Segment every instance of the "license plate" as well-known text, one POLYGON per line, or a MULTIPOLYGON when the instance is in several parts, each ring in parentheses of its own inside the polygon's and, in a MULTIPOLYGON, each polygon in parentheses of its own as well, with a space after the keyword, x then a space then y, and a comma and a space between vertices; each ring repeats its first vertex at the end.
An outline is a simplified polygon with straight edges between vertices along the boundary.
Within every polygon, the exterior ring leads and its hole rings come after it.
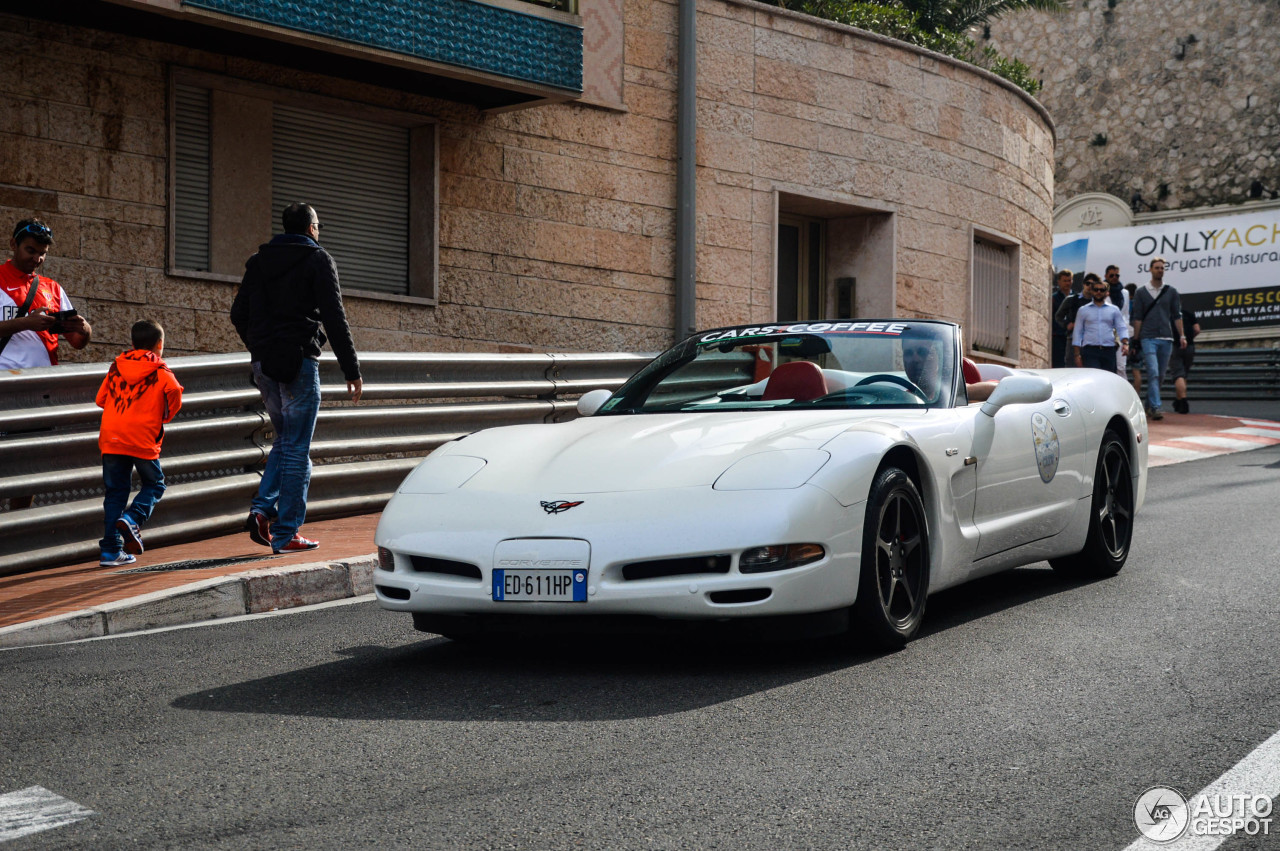
POLYGON ((535 602, 544 601, 567 602, 587 602, 586 569, 559 570, 555 569, 497 569, 493 570, 492 594, 494 602, 535 602))

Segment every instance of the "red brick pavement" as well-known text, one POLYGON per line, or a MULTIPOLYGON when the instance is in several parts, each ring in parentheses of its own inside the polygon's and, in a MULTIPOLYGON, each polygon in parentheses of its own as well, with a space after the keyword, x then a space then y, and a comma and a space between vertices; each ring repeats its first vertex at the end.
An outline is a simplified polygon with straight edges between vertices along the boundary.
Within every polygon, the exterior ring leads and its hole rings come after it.
POLYGON ((134 564, 121 567, 100 567, 96 561, 0 577, 0 627, 80 610, 209 578, 277 566, 347 560, 375 552, 373 537, 380 514, 367 515, 306 523, 303 534, 322 543, 316 550, 276 556, 269 549, 255 544, 245 532, 193 542, 147 549, 134 564), (218 567, 129 574, 130 569, 198 559, 220 559, 251 556, 260 559, 218 567))

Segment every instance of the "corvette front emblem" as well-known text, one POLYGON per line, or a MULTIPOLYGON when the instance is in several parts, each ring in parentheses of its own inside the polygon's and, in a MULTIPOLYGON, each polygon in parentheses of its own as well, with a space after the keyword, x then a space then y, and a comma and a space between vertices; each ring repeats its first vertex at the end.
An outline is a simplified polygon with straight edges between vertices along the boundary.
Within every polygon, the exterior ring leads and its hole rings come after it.
POLYGON ((559 500, 555 501, 541 501, 540 503, 544 511, 549 514, 558 514, 580 505, 584 502, 582 501, 572 501, 559 500))

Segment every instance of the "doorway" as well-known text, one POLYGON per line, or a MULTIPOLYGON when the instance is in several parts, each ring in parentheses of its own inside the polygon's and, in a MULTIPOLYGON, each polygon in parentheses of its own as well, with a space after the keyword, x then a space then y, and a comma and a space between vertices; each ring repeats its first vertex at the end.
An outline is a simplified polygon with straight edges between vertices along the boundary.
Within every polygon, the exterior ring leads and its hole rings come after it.
POLYGON ((827 290, 825 272, 826 236, 826 220, 790 214, 781 214, 778 221, 777 282, 777 322, 823 319, 827 311, 827 290))

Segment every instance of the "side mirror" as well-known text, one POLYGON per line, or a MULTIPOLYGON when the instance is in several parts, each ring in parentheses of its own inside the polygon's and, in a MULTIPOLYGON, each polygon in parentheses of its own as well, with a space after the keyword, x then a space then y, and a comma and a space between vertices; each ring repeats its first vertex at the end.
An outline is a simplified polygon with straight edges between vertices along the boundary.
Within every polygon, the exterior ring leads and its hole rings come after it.
POLYGON ((577 403, 577 410, 580 416, 591 416, 598 411, 601 406, 613 395, 611 390, 603 389, 597 389, 588 392, 581 396, 577 403))
POLYGON ((1032 404, 1042 402, 1048 399, 1052 393, 1052 382, 1047 378, 1037 375, 1012 375, 1002 379, 996 386, 990 397, 983 404, 981 408, 982 413, 992 417, 1003 407, 1016 404, 1032 404))

